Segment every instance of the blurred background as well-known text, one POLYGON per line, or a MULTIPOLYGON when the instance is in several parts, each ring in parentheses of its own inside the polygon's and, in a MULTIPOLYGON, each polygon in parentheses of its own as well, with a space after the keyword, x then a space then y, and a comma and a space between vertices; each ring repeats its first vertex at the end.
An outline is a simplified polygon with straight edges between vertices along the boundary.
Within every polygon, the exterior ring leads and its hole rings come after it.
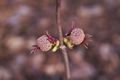
MULTIPOLYGON (((45 33, 45 31, 49 31, 50 34, 57 38, 58 38, 58 30, 56 26, 56 15, 55 11, 56 5, 56 1, 54 0, 0 0, 0 80, 64 80, 65 74, 64 61, 63 56, 60 50, 55 53, 50 52, 44 53, 34 54, 30 54, 30 51, 37 38, 45 33)), ((81 28, 86 32, 84 33, 88 33, 92 35, 93 42, 89 44, 88 49, 87 49, 82 46, 77 46, 72 50, 68 50, 69 59, 70 63, 71 75, 73 80, 120 80, 120 24, 120 0, 63 0, 62 5, 62 9, 61 13, 63 32, 64 34, 70 30, 71 26, 71 22, 73 19, 76 23, 76 26, 81 28)))

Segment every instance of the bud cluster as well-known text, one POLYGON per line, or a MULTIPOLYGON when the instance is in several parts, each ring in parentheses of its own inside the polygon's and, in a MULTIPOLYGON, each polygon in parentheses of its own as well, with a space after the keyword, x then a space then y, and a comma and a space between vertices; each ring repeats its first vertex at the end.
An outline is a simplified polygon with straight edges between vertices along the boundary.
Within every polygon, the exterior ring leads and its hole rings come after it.
MULTIPOLYGON (((45 35, 43 35, 36 40, 36 45, 37 49, 40 49, 42 51, 47 51, 51 50, 53 52, 57 51, 59 49, 60 45, 60 41, 53 37, 49 34, 48 33, 45 35)), ((79 45, 83 43, 84 43, 84 42, 86 38, 85 39, 86 36, 83 30, 79 28, 73 28, 68 34, 70 35, 65 36, 63 40, 64 44, 69 48, 72 49, 75 45, 79 45)))

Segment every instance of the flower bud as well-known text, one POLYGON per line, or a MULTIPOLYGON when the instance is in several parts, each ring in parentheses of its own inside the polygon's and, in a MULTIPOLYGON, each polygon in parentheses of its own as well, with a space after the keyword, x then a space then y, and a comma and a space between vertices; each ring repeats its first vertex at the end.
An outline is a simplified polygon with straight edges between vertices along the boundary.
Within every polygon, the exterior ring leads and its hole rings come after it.
POLYGON ((84 40, 85 36, 85 35, 82 29, 78 28, 74 28, 71 32, 69 38, 72 43, 72 44, 77 45, 81 44, 84 40))
POLYGON ((47 35, 44 35, 40 37, 37 39, 37 46, 40 47, 41 51, 49 51, 52 47, 53 44, 49 41, 47 35))

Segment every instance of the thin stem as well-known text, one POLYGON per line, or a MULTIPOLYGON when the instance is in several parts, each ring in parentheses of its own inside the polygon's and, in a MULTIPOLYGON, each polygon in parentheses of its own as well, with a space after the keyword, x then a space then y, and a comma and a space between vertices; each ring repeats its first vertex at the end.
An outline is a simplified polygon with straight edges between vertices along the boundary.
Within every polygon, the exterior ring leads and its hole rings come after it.
POLYGON ((62 51, 64 57, 65 65, 66 75, 68 80, 70 79, 70 70, 69 66, 68 53, 67 53, 65 45, 63 43, 63 36, 61 22, 61 15, 60 17, 61 9, 61 0, 56 0, 56 15, 57 25, 59 33, 59 38, 61 46, 60 47, 62 51))
POLYGON ((66 48, 63 48, 62 51, 64 57, 66 70, 66 75, 68 80, 69 80, 71 76, 70 75, 70 70, 68 57, 67 53, 66 48))
POLYGON ((56 21, 57 19, 57 23, 59 34, 59 39, 62 46, 63 44, 63 36, 61 23, 61 15, 60 17, 61 9, 61 0, 57 0, 56 3, 56 7, 57 5, 56 10, 56 19, 57 17, 56 21))

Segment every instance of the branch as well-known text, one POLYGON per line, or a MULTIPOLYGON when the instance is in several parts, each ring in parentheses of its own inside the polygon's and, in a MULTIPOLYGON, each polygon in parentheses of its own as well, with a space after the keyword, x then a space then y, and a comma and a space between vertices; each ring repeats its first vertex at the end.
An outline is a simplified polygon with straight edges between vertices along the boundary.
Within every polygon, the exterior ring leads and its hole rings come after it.
POLYGON ((61 22, 61 15, 60 17, 61 9, 61 1, 63 0, 56 0, 56 17, 57 25, 59 33, 59 37, 60 43, 60 45, 61 43, 60 48, 63 54, 65 63, 65 67, 67 79, 69 80, 71 76, 70 75, 70 70, 69 65, 68 54, 66 50, 66 47, 63 43, 63 36, 61 22))
POLYGON ((59 39, 62 46, 63 44, 63 36, 61 23, 61 17, 60 19, 61 15, 60 17, 61 9, 61 0, 56 0, 56 15, 57 25, 59 33, 59 39))

